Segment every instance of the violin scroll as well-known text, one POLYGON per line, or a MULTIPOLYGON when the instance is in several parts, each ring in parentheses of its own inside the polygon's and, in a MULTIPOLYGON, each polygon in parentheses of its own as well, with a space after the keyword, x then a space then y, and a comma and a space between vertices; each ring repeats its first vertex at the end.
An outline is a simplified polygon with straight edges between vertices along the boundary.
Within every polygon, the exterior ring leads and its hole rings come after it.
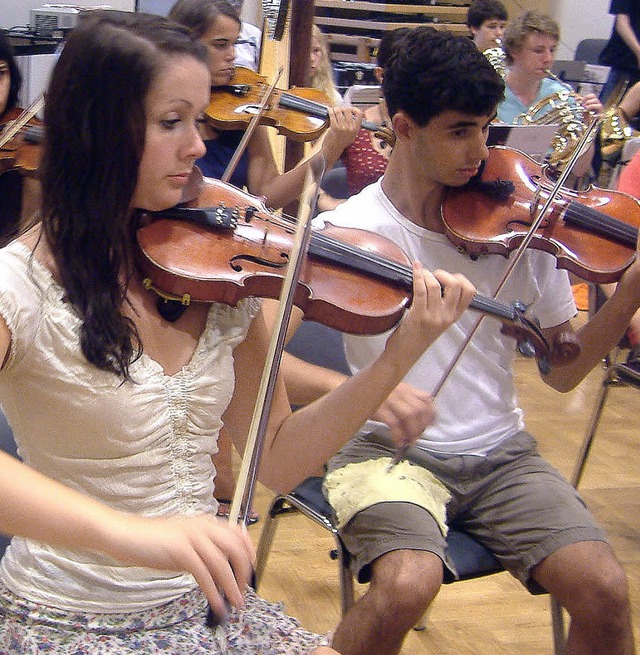
POLYGON ((568 332, 562 332, 555 337, 551 354, 551 363, 559 365, 570 363, 572 361, 579 355, 580 347, 575 334, 568 332))
POLYGON ((553 366, 559 366, 571 363, 580 354, 580 346, 574 334, 567 332, 563 332, 557 335, 550 347, 536 319, 528 317, 526 313, 527 309, 524 303, 517 301, 512 305, 513 313, 511 318, 503 318, 502 333, 515 339, 517 343, 518 350, 524 357, 536 357, 539 370, 543 374, 548 374, 553 366))

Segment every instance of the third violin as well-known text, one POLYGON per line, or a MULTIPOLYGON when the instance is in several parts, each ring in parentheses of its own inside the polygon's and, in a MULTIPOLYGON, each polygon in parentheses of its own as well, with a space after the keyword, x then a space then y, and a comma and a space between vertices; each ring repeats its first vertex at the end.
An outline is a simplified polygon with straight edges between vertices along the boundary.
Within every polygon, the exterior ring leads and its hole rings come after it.
MULTIPOLYGON (((478 176, 468 186, 448 189, 441 210, 446 234, 453 243, 473 257, 489 254, 500 254, 506 256, 520 244, 554 185, 547 175, 546 168, 519 151, 503 146, 489 148, 489 155, 478 176)), ((640 222, 640 203, 629 194, 591 186, 587 191, 576 191, 562 187, 530 243, 531 247, 550 253, 557 258, 558 267, 566 269, 587 281, 597 283, 615 282, 634 260, 640 222)))

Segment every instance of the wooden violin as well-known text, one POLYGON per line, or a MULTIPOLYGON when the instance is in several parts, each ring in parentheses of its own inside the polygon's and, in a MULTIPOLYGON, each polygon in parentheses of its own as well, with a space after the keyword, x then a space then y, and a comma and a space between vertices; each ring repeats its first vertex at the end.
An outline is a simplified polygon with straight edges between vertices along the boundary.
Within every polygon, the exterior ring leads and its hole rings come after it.
MULTIPOLYGON (((506 256, 521 243, 538 210, 555 184, 547 177, 546 168, 519 151, 503 146, 493 146, 478 176, 466 186, 447 189, 441 208, 442 218, 446 235, 461 250, 475 257, 486 254, 500 254, 506 256)), ((640 222, 640 202, 628 194, 592 186, 585 192, 562 188, 529 245, 556 256, 558 267, 568 270, 587 281, 597 283, 615 282, 634 260, 640 222)))
POLYGON ((9 111, 1 117, 0 127, 2 127, 0 134, 0 174, 12 170, 17 170, 26 175, 33 175, 38 171, 40 164, 42 149, 41 145, 44 134, 42 123, 35 115, 41 107, 40 98, 33 105, 26 109, 15 108, 9 111))
MULTIPOLYGON (((202 192, 191 206, 146 213, 146 223, 137 232, 141 270, 145 276, 145 285, 164 297, 187 304, 191 302, 223 302, 235 306, 240 299, 250 296, 278 298, 286 268, 295 225, 289 220, 270 213, 258 198, 216 180, 207 180, 202 192)), ((303 265, 294 301, 307 318, 353 334, 376 334, 392 328, 400 319, 410 301, 412 289, 412 264, 400 248, 388 240, 372 232, 328 226, 312 233, 308 255, 303 265)), ((551 364, 568 363, 578 354, 577 344, 559 341, 550 348, 535 320, 526 316, 525 308, 517 304, 511 305, 476 295, 470 307, 502 321, 502 331, 517 339, 522 354, 535 355, 543 371, 551 364)))
MULTIPOLYGON (((276 90, 274 95, 279 98, 278 102, 264 111, 260 123, 278 128, 278 132, 296 141, 308 141, 317 139, 329 126, 329 99, 322 91, 312 88, 299 87, 288 91, 276 90)), ((238 130, 246 128, 261 102, 263 94, 267 86, 265 77, 247 68, 237 67, 233 78, 228 85, 212 87, 210 103, 205 112, 207 119, 214 128, 222 130, 238 130)), ((393 133, 385 126, 363 121, 362 126, 375 132, 379 137, 392 144, 394 140, 393 133)))

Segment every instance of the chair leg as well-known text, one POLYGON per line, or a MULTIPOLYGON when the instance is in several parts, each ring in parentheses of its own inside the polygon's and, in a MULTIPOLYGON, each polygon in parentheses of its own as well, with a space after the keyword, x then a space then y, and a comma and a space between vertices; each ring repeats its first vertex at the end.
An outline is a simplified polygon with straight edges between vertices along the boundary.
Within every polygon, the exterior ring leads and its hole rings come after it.
POLYGON ((348 556, 344 547, 340 541, 336 533, 335 536, 338 556, 340 584, 342 616, 344 616, 354 603, 354 582, 352 573, 349 565, 348 556))
POLYGON ((600 422, 603 409, 608 396, 611 385, 615 383, 611 378, 611 373, 607 370, 605 372, 596 405, 593 411, 589 427, 576 463, 571 480, 571 484, 576 488, 579 486, 595 435, 600 422))
MULTIPOLYGON (((256 559, 256 569, 254 578, 255 590, 257 591, 265 571, 277 525, 277 520, 282 514, 297 513, 299 509, 290 505, 284 496, 277 496, 272 503, 267 513, 257 548, 256 559)), ((354 602, 354 583, 352 574, 350 569, 348 555, 335 529, 331 529, 326 519, 320 523, 325 529, 329 529, 333 533, 336 546, 336 556, 339 568, 339 579, 341 598, 341 608, 343 617, 354 602)))
POLYGON ((554 648, 554 655, 564 655, 566 644, 566 632, 565 630, 563 608, 555 598, 551 597, 550 600, 550 606, 552 621, 554 648))
POLYGON ((277 525, 276 522, 277 517, 283 512, 283 507, 286 501, 283 497, 276 497, 268 510, 258 544, 256 556, 255 586, 256 592, 262 579, 270 552, 277 525))

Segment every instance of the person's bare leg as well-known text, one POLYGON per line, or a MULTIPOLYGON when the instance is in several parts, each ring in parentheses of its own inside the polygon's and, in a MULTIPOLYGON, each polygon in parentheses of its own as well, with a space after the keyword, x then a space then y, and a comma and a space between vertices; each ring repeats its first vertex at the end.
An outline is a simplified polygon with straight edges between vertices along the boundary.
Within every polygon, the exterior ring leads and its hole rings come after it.
POLYGON ((533 576, 543 587, 553 595, 568 612, 571 618, 565 655, 632 655, 635 651, 627 583, 625 574, 609 546, 603 542, 580 542, 561 549, 547 558, 533 570, 533 576))
POLYGON ((426 609, 435 597, 442 583, 443 565, 439 557, 432 553, 424 551, 400 550, 384 554, 372 564, 372 579, 368 590, 352 607, 340 623, 333 637, 332 646, 344 655, 393 655, 399 652, 407 633, 423 615, 426 609))

